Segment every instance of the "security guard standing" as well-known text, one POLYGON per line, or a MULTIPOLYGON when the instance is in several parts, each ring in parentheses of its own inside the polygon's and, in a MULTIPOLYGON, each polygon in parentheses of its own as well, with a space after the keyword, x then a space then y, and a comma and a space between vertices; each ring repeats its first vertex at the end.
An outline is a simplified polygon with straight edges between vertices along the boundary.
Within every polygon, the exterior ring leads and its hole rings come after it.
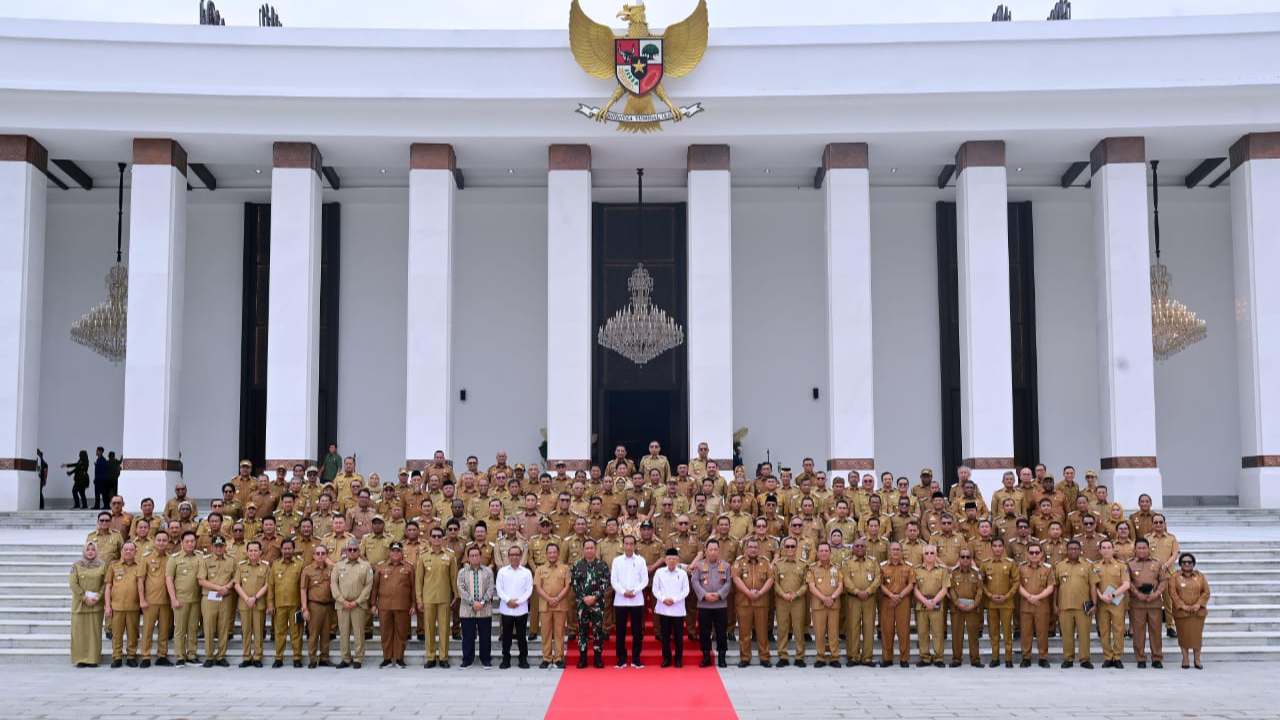
POLYGON ((301 576, 305 563, 295 553, 295 541, 291 538, 283 541, 281 547, 282 556, 272 564, 268 596, 268 604, 272 612, 272 630, 275 641, 275 657, 272 668, 282 668, 287 644, 292 641, 294 668, 302 668, 302 633, 297 618, 301 605, 301 576))
POLYGON ((426 668, 440 667, 449 668, 448 649, 450 638, 450 612, 458 569, 456 557, 443 546, 443 532, 438 526, 430 530, 429 548, 420 553, 415 575, 415 593, 418 607, 422 608, 426 621, 426 668))
POLYGON ((205 594, 200 601, 206 652, 203 667, 228 667, 225 657, 234 617, 235 601, 232 595, 236 572, 236 561, 225 554, 225 539, 216 535, 212 542, 212 554, 201 558, 197 575, 198 583, 205 594))
POLYGON ((982 623, 983 581, 981 572, 974 565, 973 551, 969 548, 964 548, 960 551, 958 567, 951 574, 949 595, 951 611, 952 659, 950 665, 956 667, 960 666, 964 639, 968 637, 970 666, 981 667, 978 638, 982 623))
MULTIPOLYGON (((831 549, 829 543, 823 542, 817 545, 817 563, 809 567, 806 579, 811 597, 812 617, 815 633, 816 658, 815 667, 841 667, 838 659, 839 643, 839 611, 843 588, 840 570, 830 563, 831 549)), ((787 540, 796 539, 789 535, 787 540)))
POLYGON ((410 613, 415 603, 415 570, 404 561, 403 546, 400 542, 392 542, 389 547, 389 557, 375 568, 372 597, 373 611, 379 615, 383 657, 381 668, 394 664, 402 668, 406 667, 404 656, 409 631, 410 613))
POLYGON ((243 659, 239 667, 262 667, 264 626, 268 603, 266 599, 271 578, 270 566, 262 557, 262 544, 257 540, 247 543, 247 558, 237 564, 234 587, 239 599, 239 612, 243 643, 242 650, 243 659))
POLYGON ((762 667, 772 667, 769 649, 768 626, 771 591, 775 580, 768 560, 760 557, 758 541, 749 538, 745 543, 745 554, 734 562, 731 570, 739 629, 740 656, 739 667, 750 666, 752 634, 757 642, 762 667))
POLYGON ((845 560, 841 568, 843 581, 846 649, 847 664, 853 666, 873 664, 876 609, 879 600, 881 579, 880 563, 867 555, 867 544, 865 538, 858 538, 852 544, 852 555, 845 560))
POLYGON ((1079 660, 1082 668, 1093 669, 1090 659, 1090 618, 1095 612, 1094 600, 1096 592, 1097 577, 1093 574, 1091 564, 1081 557, 1081 543, 1075 539, 1068 541, 1066 548, 1067 559, 1060 562, 1054 567, 1057 589, 1057 605, 1063 645, 1063 661, 1061 667, 1070 668, 1075 660, 1079 660))
POLYGON ((989 667, 996 667, 1000 664, 1001 644, 1003 644, 1006 667, 1012 667, 1013 649, 1012 615, 1014 611, 1018 584, 1018 564, 1007 556, 1003 539, 997 537, 991 541, 992 558, 982 564, 983 592, 986 603, 992 655, 989 667))
POLYGON ((892 542, 889 549, 889 559, 881 564, 880 606, 879 611, 882 646, 882 667, 889 667, 894 662, 894 637, 898 642, 898 659, 901 667, 909 667, 909 632, 911 597, 915 584, 915 577, 912 567, 903 560, 903 545, 892 542))
POLYGON ((943 640, 945 632, 945 612, 943 607, 950 585, 949 573, 939 560, 937 546, 927 544, 923 551, 923 566, 914 569, 915 583, 913 594, 919 605, 916 610, 916 624, 920 658, 918 666, 932 665, 942 668, 943 640))
POLYGON ((778 667, 785 667, 789 665, 788 649, 790 638, 794 638, 796 649, 796 667, 805 667, 805 636, 808 615, 807 608, 808 592, 806 576, 808 566, 797 558, 798 542, 795 538, 784 538, 780 557, 774 561, 773 571, 774 577, 775 612, 777 619, 777 645, 779 658, 778 667))

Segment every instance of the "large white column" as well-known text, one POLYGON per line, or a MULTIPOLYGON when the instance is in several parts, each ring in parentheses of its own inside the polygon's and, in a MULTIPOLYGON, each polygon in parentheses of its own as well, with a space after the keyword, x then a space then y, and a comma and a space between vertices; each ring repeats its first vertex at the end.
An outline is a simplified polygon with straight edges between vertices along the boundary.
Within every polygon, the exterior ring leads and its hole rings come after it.
POLYGON ((1101 468, 1100 483, 1109 486, 1112 498, 1127 508, 1137 508, 1139 495, 1148 494, 1158 507, 1162 502, 1162 482, 1156 456, 1156 422, 1153 367, 1147 179, 1144 138, 1138 137, 1117 137, 1101 140, 1091 153, 1095 256, 1098 299, 1098 351, 1100 398, 1101 468))
POLYGON ((827 144, 823 156, 826 221, 828 347, 829 471, 873 471, 875 450, 872 333, 871 248, 868 147, 865 143, 827 144))
POLYGON ((690 145, 687 156, 688 182, 688 239, 687 344, 689 424, 689 457, 696 457, 698 443, 708 443, 710 458, 716 460, 723 475, 732 475, 733 410, 731 218, 730 150, 728 145, 690 145))
POLYGON ((276 142, 273 148, 268 315, 267 401, 265 451, 265 467, 315 462, 317 439, 322 190, 320 176, 323 158, 314 143, 276 142))
POLYGON ((6 339, 0 345, 0 511, 35 509, 39 503, 38 465, 35 458, 38 412, 45 240, 47 152, 42 145, 29 136, 0 134, 0 258, 5 258, 0 264, 0 336, 6 339))
POLYGON ((962 456, 984 498, 1000 487, 1003 472, 1014 469, 1008 235, 1007 184, 1004 141, 972 141, 962 144, 956 156, 959 343, 961 378, 962 456))
POLYGON ((591 390, 593 340, 591 291, 592 287, 591 151, 589 145, 550 145, 548 156, 548 277, 551 283, 548 294, 547 433, 548 468, 563 460, 569 470, 585 469, 590 466, 592 425, 591 390))
POLYGON ((134 139, 131 177, 128 257, 129 281, 122 444, 123 460, 119 486, 128 508, 138 508, 143 498, 151 498, 159 507, 171 494, 181 474, 179 423, 179 388, 181 368, 186 231, 186 151, 172 139, 134 139))
POLYGON ((413 144, 410 150, 407 322, 406 405, 405 441, 406 467, 421 470, 431 463, 435 450, 441 450, 451 458, 451 322, 453 217, 456 161, 453 146, 446 144, 413 144))
POLYGON ((1242 507, 1280 507, 1280 284, 1276 280, 1280 273, 1280 132, 1247 134, 1232 146, 1230 154, 1232 169, 1230 186, 1233 250, 1242 467, 1238 492, 1242 507))

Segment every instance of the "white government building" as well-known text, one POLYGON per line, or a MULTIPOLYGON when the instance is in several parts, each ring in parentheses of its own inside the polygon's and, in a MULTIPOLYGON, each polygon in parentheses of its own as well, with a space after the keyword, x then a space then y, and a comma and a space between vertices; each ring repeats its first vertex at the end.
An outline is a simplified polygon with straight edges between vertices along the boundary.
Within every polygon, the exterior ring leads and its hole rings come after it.
POLYGON ((1095 468, 1126 507, 1147 491, 1161 504, 1280 505, 1280 14, 1122 20, 716 29, 713 3, 709 49, 694 72, 664 83, 676 103, 700 102, 705 112, 640 136, 574 114, 578 104, 600 105, 614 87, 577 67, 565 31, 439 31, 213 27, 2 20, 0 33, 0 510, 36 507, 35 449, 51 462, 48 498, 71 495, 61 464, 98 445, 123 453, 127 504, 169 495, 181 472, 195 498, 214 497, 243 455, 265 464, 317 459, 326 437, 384 479, 443 450, 456 463, 475 453, 485 468, 502 449, 516 462, 537 461, 545 427, 548 457, 579 466, 658 437, 674 461, 705 440, 713 458, 730 459, 735 430, 746 427, 741 457, 796 466, 808 455, 833 468, 954 475, 954 464, 969 463, 986 493, 1015 462, 1095 468), (596 331, 626 300, 625 280, 640 261, 653 273, 655 301, 683 330, 684 342, 643 367, 599 346, 596 331), (116 364, 71 339, 71 325, 107 296, 103 282, 116 257, 117 164, 123 162, 128 353, 116 364), (1161 258, 1173 279, 1171 293, 1207 323, 1207 336, 1162 362, 1152 351, 1153 161, 1159 161, 1161 258), (645 169, 643 236, 638 235, 636 168, 645 169))

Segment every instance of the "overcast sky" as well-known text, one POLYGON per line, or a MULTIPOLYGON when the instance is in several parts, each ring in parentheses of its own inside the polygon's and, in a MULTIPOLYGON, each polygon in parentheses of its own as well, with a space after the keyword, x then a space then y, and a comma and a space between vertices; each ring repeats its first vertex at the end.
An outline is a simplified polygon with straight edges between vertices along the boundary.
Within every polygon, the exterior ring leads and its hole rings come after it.
MULTIPOLYGON (((274 5, 285 26, 311 27, 478 28, 564 28, 567 23, 568 0, 275 0, 274 5)), ((712 0, 710 9, 712 26, 834 25, 911 22, 988 21, 998 0, 712 0)), ((198 0, 0 0, 0 17, 193 24, 198 20, 198 0)), ((1072 5, 1074 19, 1225 14, 1280 11, 1280 0, 1075 0, 1072 5)), ((649 20, 656 27, 686 16, 697 0, 648 0, 649 20)), ((220 0, 216 3, 228 25, 256 25, 259 0, 220 0)), ((1054 4, 1053 0, 1008 0, 1015 21, 1044 20, 1054 4)), ((625 0, 582 0, 585 10, 602 22, 613 16, 625 0)))

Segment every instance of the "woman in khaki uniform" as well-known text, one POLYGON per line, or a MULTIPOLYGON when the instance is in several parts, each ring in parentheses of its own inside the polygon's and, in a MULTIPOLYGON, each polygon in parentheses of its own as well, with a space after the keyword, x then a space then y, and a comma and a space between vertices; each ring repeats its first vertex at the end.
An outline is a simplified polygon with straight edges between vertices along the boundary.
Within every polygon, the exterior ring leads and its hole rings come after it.
POLYGON ((96 667, 101 660, 102 642, 103 610, 104 606, 102 594, 105 586, 106 565, 97 556, 97 545, 91 542, 85 545, 82 558, 72 565, 69 577, 69 585, 72 593, 71 660, 77 668, 96 667))
POLYGON ((1200 660, 1203 630, 1210 593, 1210 589, 1206 579, 1199 571, 1195 570, 1196 558, 1190 553, 1182 553, 1179 557, 1179 571, 1170 582, 1170 588, 1173 611, 1179 645, 1182 652, 1182 669, 1189 668, 1189 653, 1194 653, 1194 668, 1203 669, 1200 660))

